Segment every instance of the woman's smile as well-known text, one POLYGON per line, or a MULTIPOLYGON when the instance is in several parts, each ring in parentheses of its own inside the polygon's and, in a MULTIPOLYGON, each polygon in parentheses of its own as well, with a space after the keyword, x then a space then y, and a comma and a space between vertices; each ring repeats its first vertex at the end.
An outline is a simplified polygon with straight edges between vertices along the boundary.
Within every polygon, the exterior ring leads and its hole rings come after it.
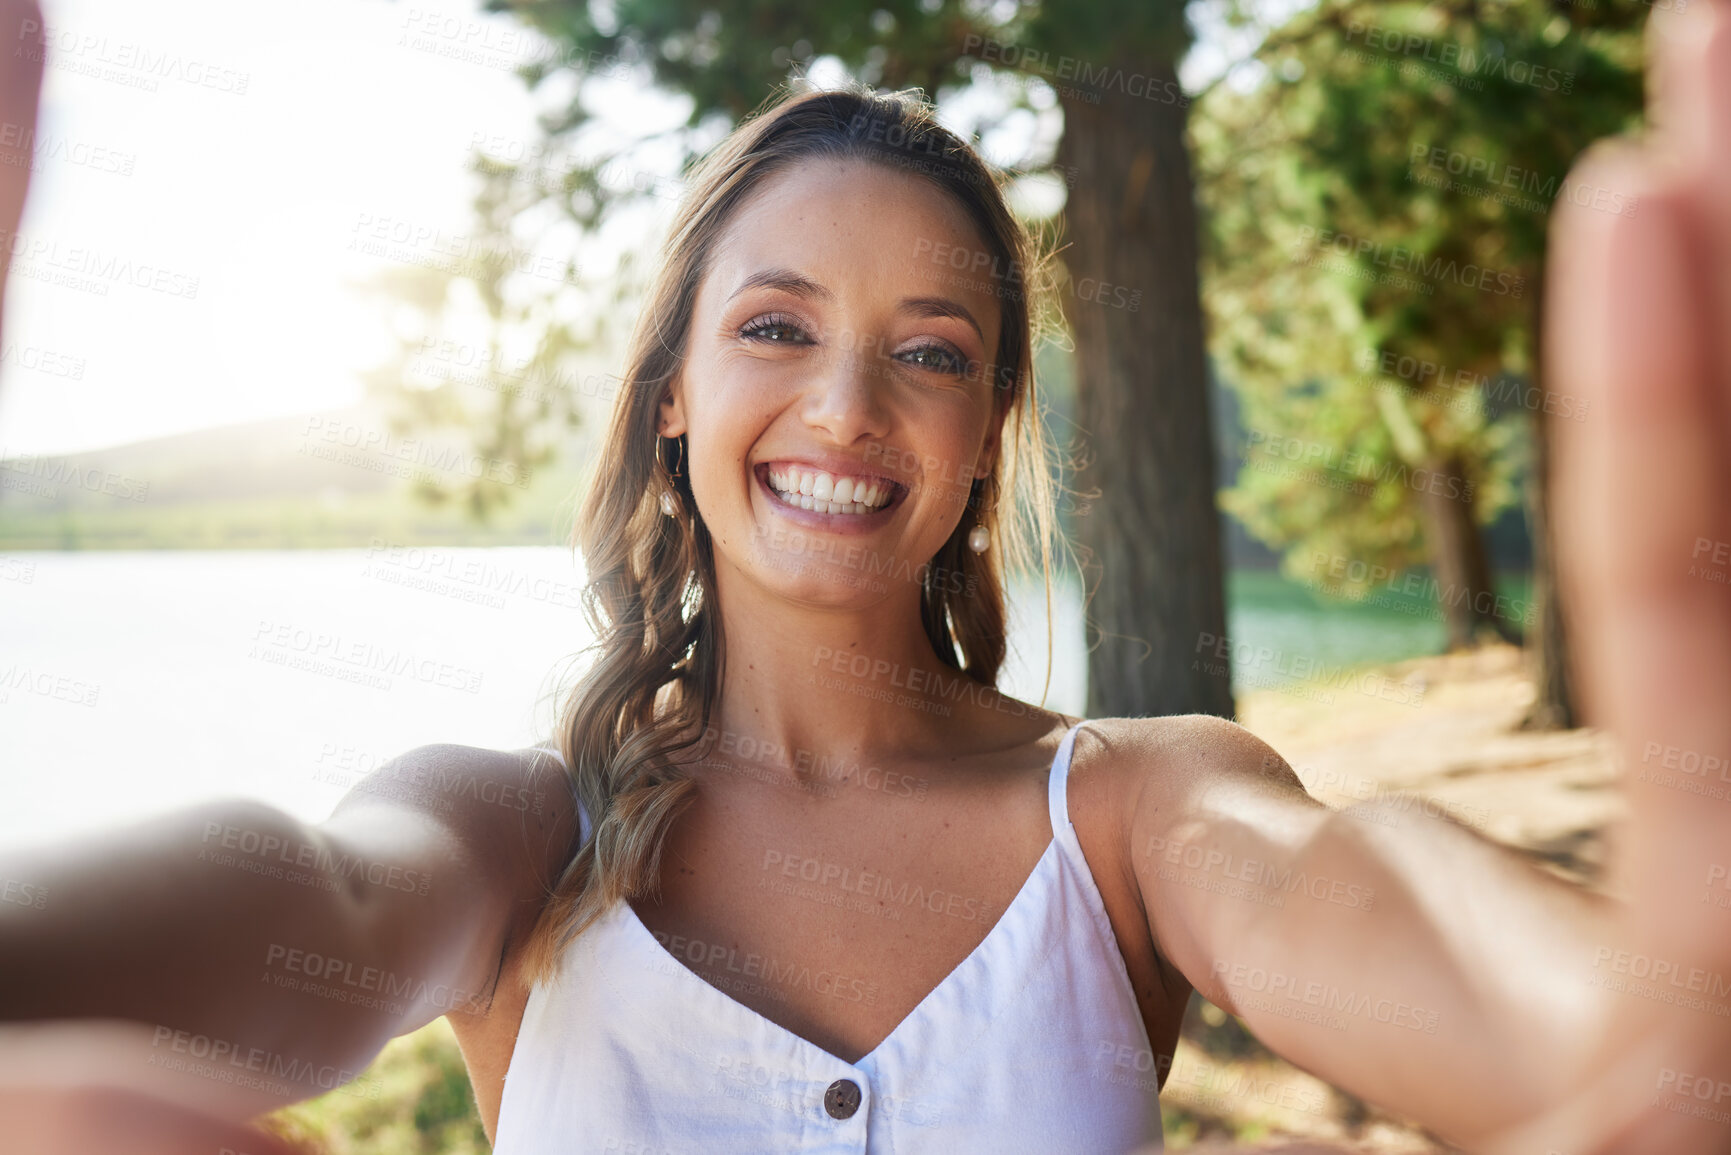
POLYGON ((798 460, 779 460, 759 463, 752 471, 772 510, 804 527, 846 534, 871 532, 887 524, 908 493, 908 487, 885 477, 861 470, 843 467, 824 469, 798 460))

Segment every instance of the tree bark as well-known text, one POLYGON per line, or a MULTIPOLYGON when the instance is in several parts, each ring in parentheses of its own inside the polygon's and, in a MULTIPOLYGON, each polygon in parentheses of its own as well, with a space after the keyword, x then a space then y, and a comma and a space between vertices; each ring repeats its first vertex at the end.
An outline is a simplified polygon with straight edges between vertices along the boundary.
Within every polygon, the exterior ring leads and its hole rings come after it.
MULTIPOLYGON (((1548 511, 1551 476, 1551 425, 1542 403, 1532 410, 1533 467, 1527 488, 1529 523, 1534 555, 1532 596, 1535 607, 1535 623, 1529 642, 1536 697, 1520 728, 1531 730, 1570 729, 1580 726, 1569 671, 1569 656, 1556 576, 1553 525, 1548 511)), ((1544 288, 1542 275, 1534 275, 1535 337, 1542 332, 1544 288)), ((1540 340, 1534 340, 1533 385, 1544 398, 1545 385, 1539 353, 1540 340)))
MULTIPOLYGON (((1233 716, 1229 662, 1218 656, 1226 639, 1221 536, 1216 499, 1215 444, 1207 395, 1207 368, 1198 277, 1197 211, 1185 135, 1187 108, 1182 102, 1106 92, 1061 96, 1065 119, 1058 163, 1073 167, 1077 177, 1065 214, 1066 263, 1070 277, 1064 306, 1076 340, 1077 410, 1083 457, 1075 484, 1099 494, 1087 515, 1076 519, 1091 633, 1086 711, 1089 716, 1135 716, 1194 712, 1233 716)), ((1114 64, 1150 76, 1149 93, 1178 94, 1174 64, 1143 58, 1114 64)))
POLYGON ((1474 503, 1460 458, 1452 456, 1426 464, 1435 476, 1429 477, 1420 497, 1433 573, 1447 630, 1448 647, 1451 651, 1473 647, 1489 636, 1516 643, 1520 640, 1507 613, 1498 614, 1495 588, 1488 557, 1474 514, 1474 503))

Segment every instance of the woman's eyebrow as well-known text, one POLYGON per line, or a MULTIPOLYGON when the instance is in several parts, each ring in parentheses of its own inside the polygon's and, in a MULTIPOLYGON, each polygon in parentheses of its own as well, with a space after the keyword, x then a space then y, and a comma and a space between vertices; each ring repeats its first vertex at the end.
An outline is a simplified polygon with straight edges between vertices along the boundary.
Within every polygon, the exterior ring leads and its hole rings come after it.
POLYGON ((729 301, 747 291, 757 288, 772 288, 806 298, 828 301, 834 300, 832 292, 812 279, 785 267, 772 267, 754 273, 745 278, 730 296, 729 301))
POLYGON ((965 321, 972 327, 983 342, 984 338, 983 330, 971 312, 958 302, 948 298, 938 297, 920 297, 918 298, 904 298, 901 303, 901 308, 905 311, 917 316, 928 317, 948 317, 965 321))

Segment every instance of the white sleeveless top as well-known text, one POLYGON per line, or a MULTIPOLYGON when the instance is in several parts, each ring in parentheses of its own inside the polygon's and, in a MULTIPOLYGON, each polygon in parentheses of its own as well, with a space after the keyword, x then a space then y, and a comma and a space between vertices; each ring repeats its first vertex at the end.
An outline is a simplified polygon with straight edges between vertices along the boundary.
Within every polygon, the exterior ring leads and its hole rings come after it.
MULTIPOLYGON (((631 1155, 763 1155, 770 1152, 883 1155, 924 1152, 994 1155, 1116 1155, 1161 1140, 1156 1061, 1108 917, 1067 813, 1066 778, 1078 723, 1065 734, 1051 770, 1048 795, 1054 836, 1034 870, 983 941, 869 1055, 849 1064, 768 1019, 706 982, 665 949, 626 902, 619 902, 566 948, 555 983, 531 988, 505 1081, 494 1146, 495 1155, 570 1155, 599 1151, 631 1155)), ((590 821, 579 809, 585 839, 590 821)))

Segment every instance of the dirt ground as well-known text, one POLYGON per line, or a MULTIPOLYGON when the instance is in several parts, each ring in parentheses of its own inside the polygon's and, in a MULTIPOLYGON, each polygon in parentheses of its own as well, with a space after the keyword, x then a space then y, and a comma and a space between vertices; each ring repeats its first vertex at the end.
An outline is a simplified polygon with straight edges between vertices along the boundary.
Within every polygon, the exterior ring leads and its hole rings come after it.
MULTIPOLYGON (((1545 868, 1582 885, 1596 885, 1605 860, 1607 836, 1624 813, 1607 744, 1601 734, 1590 730, 1535 732, 1518 728, 1535 695, 1523 652, 1507 645, 1377 667, 1401 692, 1332 687, 1326 696, 1296 687, 1248 691, 1239 695, 1239 721, 1285 756, 1314 796, 1339 807, 1393 793, 1409 795, 1431 813, 1444 813, 1530 855, 1545 868)), ((1375 1109, 1278 1059, 1219 1009, 1194 998, 1163 1095, 1168 1148, 1178 1151, 1205 1139, 1307 1138, 1340 1141, 1367 1152, 1452 1152, 1446 1142, 1375 1109)))

